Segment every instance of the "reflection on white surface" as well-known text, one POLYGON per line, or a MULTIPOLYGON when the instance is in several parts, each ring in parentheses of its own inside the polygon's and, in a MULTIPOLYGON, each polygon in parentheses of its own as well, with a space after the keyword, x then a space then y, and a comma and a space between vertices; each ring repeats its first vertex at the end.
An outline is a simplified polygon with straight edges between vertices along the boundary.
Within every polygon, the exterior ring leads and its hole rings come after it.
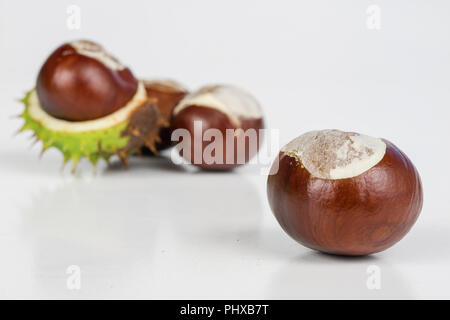
POLYGON ((83 289, 89 292, 90 284, 106 288, 115 283, 114 279, 120 282, 123 275, 133 273, 133 268, 140 266, 136 262, 150 263, 155 245, 155 238, 159 222, 157 215, 151 214, 139 205, 144 199, 140 198, 139 185, 128 187, 112 183, 103 183, 101 179, 95 179, 91 182, 75 180, 53 191, 39 193, 28 208, 22 211, 23 219, 23 231, 33 256, 32 261, 38 282, 36 286, 44 291, 38 294, 50 295, 69 294, 64 286, 66 276, 64 272, 67 267, 73 264, 80 266, 83 274, 83 289), (91 276, 94 280, 93 284, 88 280, 91 276))
POLYGON ((340 257, 310 251, 287 262, 285 266, 278 271, 272 281, 269 296, 273 298, 296 299, 407 299, 412 297, 408 283, 398 270, 375 256, 361 257, 340 257), (379 271, 379 288, 368 286, 367 283, 372 274, 367 272, 374 265, 379 271))
MULTIPOLYGON (((259 195, 246 177, 231 173, 212 174, 184 172, 182 168, 175 167, 165 158, 133 160, 133 169, 127 170, 117 164, 95 176, 84 172, 75 177, 63 175, 55 187, 33 193, 30 204, 17 206, 20 222, 17 232, 20 236, 21 245, 30 255, 29 267, 32 273, 32 283, 23 283, 31 289, 30 294, 46 297, 105 297, 116 296, 129 297, 141 294, 148 297, 175 296, 186 297, 198 290, 198 295, 205 295, 209 286, 214 287, 218 269, 225 267, 229 272, 233 272, 233 250, 239 250, 240 235, 258 231, 261 224, 262 207, 259 195), (66 278, 65 269, 71 265, 81 266, 83 288, 78 292, 69 291, 65 286, 66 278), (153 168, 148 172, 149 161, 153 168), (174 291, 174 286, 181 287, 174 291)), ((1 163, 6 164, 8 157, 4 157, 1 163)), ((55 156, 50 163, 58 161, 55 156)), ((223 278, 233 277, 230 273, 223 278)), ((85 172, 91 168, 81 168, 85 172)))
MULTIPOLYGON (((75 176, 57 171, 61 156, 51 152, 40 162, 32 155, 12 150, 2 150, 0 154, 1 184, 4 200, 0 226, 0 251, 2 255, 0 297, 49 298, 270 298, 274 299, 319 298, 372 298, 381 299, 418 297, 422 291, 440 281, 446 272, 444 266, 436 267, 448 260, 448 252, 444 250, 446 235, 441 231, 429 236, 421 229, 393 248, 381 254, 362 258, 345 258, 316 253, 297 244, 282 231, 269 210, 265 193, 265 178, 243 170, 227 173, 205 173, 192 168, 174 166, 166 157, 133 159, 131 170, 114 163, 109 169, 104 167, 94 176, 89 165, 83 163, 75 176), (381 269, 381 290, 367 289, 367 268, 373 264, 381 269), (80 267, 81 290, 68 290, 66 283, 69 276, 66 272, 69 266, 80 267), (437 257, 432 250, 419 251, 422 242, 429 240, 435 242, 435 248, 443 252, 437 257)), ((443 292, 439 291, 428 296, 441 297, 443 292)))

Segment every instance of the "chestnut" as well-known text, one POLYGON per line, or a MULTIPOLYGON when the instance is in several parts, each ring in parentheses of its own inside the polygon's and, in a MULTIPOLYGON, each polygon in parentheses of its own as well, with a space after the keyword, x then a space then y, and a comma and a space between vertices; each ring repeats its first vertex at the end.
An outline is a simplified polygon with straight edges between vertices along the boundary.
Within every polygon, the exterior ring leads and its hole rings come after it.
POLYGON ((166 117, 161 114, 154 98, 150 98, 143 82, 136 80, 129 69, 125 67, 109 54, 99 45, 90 41, 74 41, 58 47, 43 64, 37 79, 37 86, 29 91, 21 101, 24 105, 24 109, 20 116, 25 121, 19 131, 32 131, 35 138, 42 143, 42 153, 51 148, 59 149, 63 156, 63 163, 72 162, 72 168, 74 172, 80 160, 84 158, 90 161, 95 167, 100 159, 109 163, 111 157, 119 157, 124 164, 128 165, 128 156, 134 154, 144 146, 157 153, 156 145, 160 140, 160 131, 167 123, 166 117))
POLYGON ((64 44, 54 51, 42 66, 38 76, 36 90, 43 110, 48 114, 56 118, 69 121, 84 121, 98 119, 111 114, 123 107, 131 100, 136 93, 138 85, 138 81, 133 75, 130 70, 121 64, 98 44, 90 41, 82 40, 64 44))
POLYGON ((327 253, 343 255, 367 255, 387 249, 404 237, 416 221, 421 211, 423 200, 422 186, 418 172, 408 157, 392 143, 386 140, 355 133, 336 130, 311 131, 298 137, 282 148, 268 178, 267 191, 270 206, 281 227, 294 239, 307 247, 327 253))
POLYGON ((264 127, 263 115, 259 104, 251 95, 239 88, 228 85, 211 85, 202 88, 195 92, 188 95, 175 107, 172 117, 172 128, 175 135, 171 136, 176 139, 176 132, 182 130, 189 134, 187 146, 183 143, 184 147, 180 148, 181 143, 177 145, 180 154, 189 162, 203 169, 212 170, 222 170, 231 169, 248 162, 259 150, 262 138, 260 132, 264 127))
MULTIPOLYGON (((149 99, 153 101, 156 105, 167 125, 166 127, 161 128, 159 135, 161 141, 155 144, 156 151, 161 151, 167 149, 172 145, 171 138, 171 131, 170 122, 173 110, 186 95, 188 93, 187 89, 177 82, 172 80, 144 80, 143 82, 149 99)), ((143 154, 151 155, 155 153, 145 147, 141 150, 143 154)))

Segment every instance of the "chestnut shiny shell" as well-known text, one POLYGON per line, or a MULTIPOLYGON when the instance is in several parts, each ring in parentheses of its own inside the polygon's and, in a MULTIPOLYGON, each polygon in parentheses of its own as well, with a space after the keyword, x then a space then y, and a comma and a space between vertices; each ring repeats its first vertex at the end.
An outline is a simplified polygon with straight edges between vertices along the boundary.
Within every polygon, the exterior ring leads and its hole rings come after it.
MULTIPOLYGON (((239 126, 232 122, 226 114, 216 109, 195 105, 191 105, 177 113, 172 120, 172 125, 173 129, 184 129, 188 130, 191 136, 191 152, 189 157, 181 153, 189 162, 203 169, 212 170, 224 170, 231 169, 249 161, 256 153, 259 149, 261 143, 259 133, 257 137, 257 145, 254 153, 252 148, 250 148, 248 138, 245 142, 244 161, 239 161, 238 156, 238 143, 236 137, 234 143, 234 161, 227 161, 226 129, 242 129, 245 131, 249 129, 253 129, 257 132, 264 127, 264 122, 262 118, 241 118, 239 126), (223 150, 222 152, 223 156, 222 163, 206 163, 203 158, 200 163, 195 163, 194 158, 195 151, 194 134, 194 125, 195 121, 201 121, 202 125, 202 136, 207 129, 216 129, 220 131, 223 137, 223 150)), ((202 151, 212 142, 210 141, 203 141, 201 145, 202 151)))
POLYGON ((111 114, 127 104, 136 93, 138 82, 128 68, 112 69, 97 59, 85 55, 79 54, 75 48, 69 44, 65 44, 54 51, 41 68, 37 80, 37 93, 43 110, 53 117, 70 121, 84 121, 97 119, 111 114))
POLYGON ((346 255, 366 255, 387 249, 404 237, 416 221, 422 208, 423 198, 421 182, 418 172, 407 156, 391 143, 384 140, 386 144, 386 153, 380 162, 365 172, 355 177, 335 180, 315 178, 294 158, 281 152, 278 159, 279 163, 278 171, 268 178, 267 190, 269 203, 274 214, 281 226, 289 235, 300 243, 310 248, 328 253, 346 255))

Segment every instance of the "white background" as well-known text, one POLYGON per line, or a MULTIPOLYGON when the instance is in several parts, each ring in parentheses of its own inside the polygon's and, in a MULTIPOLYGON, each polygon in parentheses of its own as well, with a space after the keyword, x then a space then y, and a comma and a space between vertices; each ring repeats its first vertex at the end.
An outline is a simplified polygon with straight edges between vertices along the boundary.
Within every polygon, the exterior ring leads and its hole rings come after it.
POLYGON ((74 1, 0 1, 0 298, 371 298, 450 298, 450 187, 448 138, 450 134, 450 3, 446 1, 360 1, 260 1, 74 1), (384 252, 364 258, 341 258, 319 254, 301 246, 285 235, 272 216, 265 192, 265 178, 248 167, 228 173, 203 173, 173 165, 165 158, 134 160, 129 171, 115 165, 107 170, 104 165, 96 176, 85 162, 75 176, 60 171, 61 157, 54 149, 39 160, 39 144, 30 149, 29 134, 12 137, 22 122, 10 117, 21 112, 23 107, 15 101, 34 86, 37 73, 46 56, 62 42, 85 37, 99 42, 142 78, 171 77, 193 89, 209 83, 232 83, 251 91, 263 105, 268 127, 280 130, 281 145, 308 130, 330 128, 355 131, 390 139, 412 159, 422 176, 425 198, 422 214, 412 230, 401 242, 384 252), (72 3, 81 7, 81 30, 68 30, 66 8, 72 3), (71 264, 81 267, 81 290, 68 290, 66 270, 71 264), (366 8, 374 4, 381 8, 381 30, 368 30, 366 8), (373 264, 381 269, 381 290, 368 290, 366 269, 373 264))

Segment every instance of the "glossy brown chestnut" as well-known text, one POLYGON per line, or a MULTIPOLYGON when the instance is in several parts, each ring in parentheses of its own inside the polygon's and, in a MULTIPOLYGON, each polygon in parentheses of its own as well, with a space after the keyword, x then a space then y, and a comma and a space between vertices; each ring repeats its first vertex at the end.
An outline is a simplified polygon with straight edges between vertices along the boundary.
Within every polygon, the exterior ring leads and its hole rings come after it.
POLYGON ((348 139, 353 133, 337 133, 347 135, 346 141, 333 151, 333 141, 322 136, 336 131, 332 129, 313 133, 308 142, 295 144, 295 140, 282 149, 273 167, 273 174, 269 176, 267 190, 270 206, 276 218, 282 227, 289 235, 300 243, 310 248, 328 253, 344 255, 364 255, 378 252, 389 248, 405 236, 417 219, 422 207, 423 198, 421 182, 417 170, 405 154, 389 141, 379 139, 385 146, 384 154, 379 152, 379 158, 375 159, 378 147, 371 149, 374 144, 348 139), (375 161, 370 164, 362 162, 353 166, 353 173, 345 167, 354 160, 358 161, 363 158, 375 161), (344 171, 333 171, 337 164, 343 166, 344 171), (314 152, 305 152, 305 148, 316 148, 314 152), (352 177, 342 178, 343 172, 352 177))
POLYGON ((128 103, 136 93, 138 82, 129 69, 120 64, 115 58, 110 55, 98 44, 88 41, 76 41, 63 45, 54 51, 41 68, 37 80, 36 90, 43 110, 53 117, 70 121, 84 121, 97 119, 113 113, 128 103))
POLYGON ((221 86, 217 85, 205 87, 185 97, 174 110, 172 118, 172 130, 183 129, 190 133, 190 153, 180 149, 180 154, 191 163, 203 169, 212 170, 224 170, 233 168, 246 163, 258 152, 261 142, 261 136, 260 129, 264 128, 263 116, 259 105, 254 98, 240 89, 230 86, 221 86), (212 161, 205 157, 205 151, 211 143, 216 141, 216 136, 209 141, 203 136, 211 129, 221 134, 217 139, 221 139, 221 156, 212 154, 216 156, 212 161), (234 130, 235 134, 231 137, 232 145, 227 140, 227 129, 234 130), (196 123, 201 125, 201 130, 197 132, 195 127, 196 123), (253 138, 245 137, 246 134, 254 133, 253 138), (195 156, 200 153, 200 157, 195 156))
MULTIPOLYGON (((170 124, 172 112, 178 103, 185 97, 188 92, 183 86, 172 80, 144 80, 144 85, 149 99, 156 104, 163 118, 166 122, 167 126, 161 129, 159 134, 161 141, 156 144, 156 149, 159 151, 169 148, 172 144, 171 139, 171 128, 170 124)), ((145 154, 152 154, 154 153, 147 148, 143 148, 142 152, 145 154)))

